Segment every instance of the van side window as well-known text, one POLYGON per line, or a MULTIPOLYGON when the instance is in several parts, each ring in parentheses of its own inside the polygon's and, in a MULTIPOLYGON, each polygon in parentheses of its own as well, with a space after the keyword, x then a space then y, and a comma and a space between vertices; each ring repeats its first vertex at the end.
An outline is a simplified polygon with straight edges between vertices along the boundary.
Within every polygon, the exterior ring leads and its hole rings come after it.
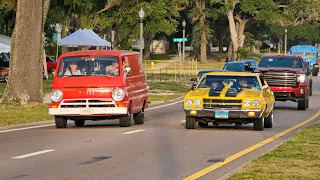
MULTIPOLYGON (((129 61, 127 56, 124 56, 122 59, 122 60, 123 73, 126 73, 125 69, 126 70, 125 68, 130 68, 130 66, 129 61)), ((130 75, 131 73, 131 71, 127 74, 125 75, 130 75)))

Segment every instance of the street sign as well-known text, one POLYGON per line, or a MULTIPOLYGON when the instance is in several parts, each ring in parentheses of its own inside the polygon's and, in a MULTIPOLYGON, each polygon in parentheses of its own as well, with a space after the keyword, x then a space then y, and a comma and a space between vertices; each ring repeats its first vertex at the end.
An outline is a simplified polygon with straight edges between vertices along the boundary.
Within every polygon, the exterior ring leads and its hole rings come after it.
POLYGON ((185 42, 189 39, 185 38, 175 38, 174 37, 173 42, 185 42))

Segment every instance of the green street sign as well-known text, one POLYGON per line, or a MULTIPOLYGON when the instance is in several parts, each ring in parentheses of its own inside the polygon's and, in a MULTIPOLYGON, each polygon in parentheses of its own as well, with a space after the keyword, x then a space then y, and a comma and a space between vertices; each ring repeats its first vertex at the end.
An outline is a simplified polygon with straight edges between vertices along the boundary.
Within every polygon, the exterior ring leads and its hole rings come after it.
POLYGON ((185 42, 189 39, 185 38, 175 38, 174 37, 173 42, 185 42))

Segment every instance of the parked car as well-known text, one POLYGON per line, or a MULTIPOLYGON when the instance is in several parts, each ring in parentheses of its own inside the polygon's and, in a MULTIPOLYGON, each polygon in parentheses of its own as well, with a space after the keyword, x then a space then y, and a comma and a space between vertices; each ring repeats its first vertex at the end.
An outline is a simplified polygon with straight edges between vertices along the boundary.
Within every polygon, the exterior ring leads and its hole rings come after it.
POLYGON ((241 62, 226 62, 224 66, 223 70, 233 72, 254 72, 254 66, 251 66, 251 63, 241 62))
POLYGON ((312 93, 312 75, 311 77, 312 70, 308 68, 308 63, 303 60, 301 56, 281 55, 270 55, 268 56, 264 56, 255 72, 261 74, 265 79, 274 93, 275 99, 277 101, 290 101, 297 102, 298 110, 306 110, 309 105, 309 97, 312 93))
POLYGON ((211 72, 206 74, 201 78, 200 82, 195 89, 188 92, 184 98, 184 110, 186 114, 186 129, 196 129, 198 123, 199 126, 208 126, 208 123, 211 122, 216 125, 223 124, 234 124, 237 126, 244 124, 253 123, 253 129, 261 132, 265 128, 272 128, 273 124, 273 118, 274 96, 267 83, 264 78, 255 73, 243 72, 211 72))
POLYGON ((224 72, 224 70, 220 70, 214 69, 212 70, 200 70, 198 73, 196 78, 192 78, 189 80, 194 82, 193 83, 191 89, 195 89, 194 88, 197 84, 198 82, 201 78, 204 73, 211 72, 224 72))
POLYGON ((131 119, 133 114, 134 124, 144 124, 144 112, 148 105, 148 94, 149 88, 146 82, 146 77, 143 70, 143 64, 139 60, 139 53, 130 51, 103 51, 91 50, 89 51, 83 51, 71 52, 61 55, 58 60, 58 65, 54 77, 51 96, 52 103, 49 108, 49 114, 55 116, 55 123, 57 128, 67 128, 67 120, 73 120, 76 126, 84 126, 86 120, 91 120, 96 121, 110 119, 119 119, 120 127, 127 127, 131 126, 131 119))

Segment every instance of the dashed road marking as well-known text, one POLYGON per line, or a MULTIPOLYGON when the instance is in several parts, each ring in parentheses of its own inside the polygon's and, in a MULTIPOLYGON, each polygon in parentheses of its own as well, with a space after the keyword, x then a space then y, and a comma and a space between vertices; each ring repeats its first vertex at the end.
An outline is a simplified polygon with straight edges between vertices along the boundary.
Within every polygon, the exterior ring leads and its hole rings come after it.
POLYGON ((13 159, 21 159, 30 157, 46 153, 56 151, 53 149, 49 149, 51 150, 45 150, 36 152, 23 155, 14 157, 11 158, 13 159))
POLYGON ((123 133, 121 134, 125 134, 124 135, 136 133, 145 131, 145 129, 139 129, 141 130, 136 130, 123 133))

